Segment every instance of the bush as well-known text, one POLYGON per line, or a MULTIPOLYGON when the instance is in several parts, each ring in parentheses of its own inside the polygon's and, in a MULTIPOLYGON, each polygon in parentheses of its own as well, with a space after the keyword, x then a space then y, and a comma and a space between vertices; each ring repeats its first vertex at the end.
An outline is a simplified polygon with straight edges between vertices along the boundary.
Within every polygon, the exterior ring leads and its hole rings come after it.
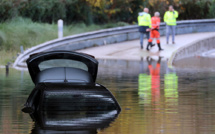
POLYGON ((88 25, 90 25, 94 23, 99 24, 123 22, 132 23, 136 22, 138 13, 145 7, 149 7, 151 16, 155 11, 159 11, 162 17, 170 4, 172 4, 179 13, 179 20, 194 19, 213 18, 215 9, 215 1, 213 0, 166 0, 152 0, 154 1, 146 0, 85 0, 0 0, 0 21, 3 22, 9 20, 18 16, 29 18, 35 22, 56 23, 58 19, 63 19, 66 24, 70 24, 76 22, 83 22, 88 25))
POLYGON ((59 19, 65 19, 66 17, 66 12, 65 3, 61 2, 58 0, 45 0, 47 1, 41 0, 32 0, 28 2, 27 2, 20 12, 21 16, 31 18, 33 21, 46 22, 50 23, 55 22, 59 19))
POLYGON ((14 15, 15 17, 18 11, 17 12, 17 8, 14 8, 13 3, 13 1, 9 0, 1 0, 0 3, 0 17, 1 15, 0 20, 1 22, 5 21, 9 19, 13 18, 14 15))
POLYGON ((214 0, 210 6, 209 11, 208 17, 211 18, 215 18, 215 0, 214 0))
POLYGON ((208 15, 211 4, 209 1, 201 1, 194 3, 190 2, 184 3, 186 4, 181 4, 180 7, 181 11, 180 9, 180 19, 186 20, 189 19, 204 19, 208 17, 208 15))

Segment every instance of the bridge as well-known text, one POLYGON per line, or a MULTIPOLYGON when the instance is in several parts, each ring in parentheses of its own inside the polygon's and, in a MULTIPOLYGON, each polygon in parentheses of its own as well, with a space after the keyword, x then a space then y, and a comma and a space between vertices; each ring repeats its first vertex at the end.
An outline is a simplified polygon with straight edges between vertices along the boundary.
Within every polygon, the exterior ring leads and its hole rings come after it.
MULTIPOLYGON (((113 59, 134 60, 138 60, 142 57, 151 56, 161 56, 170 59, 168 64, 172 65, 174 61, 187 57, 191 55, 209 56, 214 54, 215 44, 215 19, 208 19, 204 20, 196 20, 178 21, 177 24, 178 24, 176 32, 176 44, 172 45, 171 44, 167 45, 165 43, 165 37, 161 38, 162 47, 164 48, 164 51, 158 52, 156 46, 149 52, 144 50, 140 50, 139 41, 139 37, 138 26, 136 25, 114 28, 85 33, 71 36, 68 36, 61 39, 57 39, 40 44, 34 47, 28 49, 18 56, 16 60, 13 65, 14 68, 21 69, 26 68, 26 60, 31 54, 36 53, 53 50, 69 50, 74 51, 83 52, 94 55, 98 59, 113 59)), ((160 30, 161 36, 165 36, 165 24, 162 22, 160 30)), ((147 41, 145 39, 145 47, 147 41)))
MULTIPOLYGON (((159 52, 157 46, 153 47, 149 52, 145 50, 141 50, 139 40, 128 41, 114 44, 97 47, 88 48, 86 49, 78 50, 78 52, 89 53, 87 54, 93 55, 98 59, 110 59, 129 60, 140 60, 140 57, 156 56, 160 56, 166 59, 168 59, 172 58, 173 54, 177 52, 181 49, 186 47, 189 45, 195 45, 199 42, 205 40, 211 39, 211 38, 215 37, 215 32, 205 32, 201 33, 196 33, 181 35, 177 35, 176 38, 177 39, 176 44, 166 44, 166 40, 165 37, 161 37, 162 47, 165 50, 159 52)), ((208 48, 205 50, 212 50, 210 48, 206 46, 206 42, 205 41, 204 46, 208 48)), ((146 48, 147 42, 146 38, 144 41, 145 43, 144 48, 146 48)), ((215 43, 211 41, 212 44, 215 45, 215 43)), ((200 51, 201 50, 203 49, 199 47, 200 51)), ((187 54, 186 54, 184 55, 191 56, 187 54)), ((188 53, 191 52, 190 50, 188 53)), ((201 56, 201 55, 202 54, 198 55, 201 56)))

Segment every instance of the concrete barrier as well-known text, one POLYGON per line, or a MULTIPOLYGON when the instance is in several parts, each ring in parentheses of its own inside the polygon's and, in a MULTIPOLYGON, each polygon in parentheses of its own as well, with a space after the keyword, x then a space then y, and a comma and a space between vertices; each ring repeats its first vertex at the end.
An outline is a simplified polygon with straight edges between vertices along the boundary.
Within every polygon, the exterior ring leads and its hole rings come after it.
MULTIPOLYGON (((31 48, 26 50, 24 53, 19 55, 13 65, 17 69, 21 68, 26 67, 26 63, 25 62, 26 60, 31 54, 36 53, 53 50, 68 50, 73 51, 86 48, 104 45, 116 43, 121 42, 138 39, 139 37, 138 26, 136 25, 132 25, 130 26, 129 26, 114 28, 85 33, 71 36, 69 36, 59 39, 57 39, 43 43, 31 48)), ((205 20, 196 20, 178 21, 177 23, 178 25, 176 30, 176 34, 184 34, 191 33, 204 32, 208 32, 215 31, 215 19, 207 19, 205 20)), ((165 24, 161 23, 160 31, 161 35, 165 35, 165 24)))
POLYGON ((194 42, 190 43, 190 44, 183 47, 175 51, 172 56, 169 62, 171 63, 168 63, 174 66, 177 61, 188 58, 193 56, 197 56, 201 57, 203 56, 207 56, 207 53, 209 53, 215 50, 215 35, 211 35, 213 36, 207 38, 203 40, 198 40, 198 39, 194 42))

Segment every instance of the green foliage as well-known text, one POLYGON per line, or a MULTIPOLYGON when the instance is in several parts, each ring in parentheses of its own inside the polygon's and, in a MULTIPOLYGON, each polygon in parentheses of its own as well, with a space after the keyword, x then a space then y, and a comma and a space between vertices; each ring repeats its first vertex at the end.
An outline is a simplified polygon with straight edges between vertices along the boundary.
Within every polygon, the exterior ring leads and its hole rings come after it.
POLYGON ((59 19, 65 19, 66 15, 66 12, 65 3, 61 2, 58 0, 45 0, 47 1, 41 0, 32 0, 28 2, 27 2, 23 5, 26 5, 20 10, 20 14, 21 16, 30 18, 34 21, 44 22, 48 22, 50 23, 55 22, 59 19))
POLYGON ((5 35, 1 30, 0 33, 0 47, 5 43, 7 39, 6 39, 5 35))
MULTIPOLYGON (((0 50, 4 49, 5 50, 18 50, 21 45, 25 48, 27 48, 44 42, 47 41, 57 38, 57 24, 39 23, 33 22, 33 21, 29 19, 25 19, 18 17, 4 23, 0 23, 0 50)), ((88 25, 88 27, 85 23, 81 22, 83 23, 75 23, 71 25, 65 26, 64 27, 64 34, 65 36, 70 35, 81 33, 89 31, 99 30, 99 29, 115 27, 129 25, 126 23, 122 22, 114 23, 110 23, 103 25, 88 25)))
POLYGON ((51 23, 55 22, 59 19, 62 19, 68 24, 76 22, 85 22, 86 24, 101 23, 106 23, 112 21, 120 21, 131 22, 136 19, 139 10, 143 0, 99 0, 92 1, 88 0, 45 0, 47 1, 41 0, 2 0, 0 3, 0 16, 2 16, 0 20, 3 21, 19 16, 26 17, 38 22, 44 22, 51 23))
POLYGON ((211 6, 211 2, 209 1, 199 1, 194 3, 192 2, 187 2, 183 4, 180 5, 180 17, 179 15, 180 19, 188 20, 186 19, 204 19, 208 17, 209 17, 209 10, 211 6))
POLYGON ((11 50, 19 50, 21 45, 25 46, 23 47, 36 45, 42 41, 45 41, 49 39, 53 39, 53 37, 56 37, 57 26, 56 25, 52 25, 44 24, 43 25, 36 23, 33 22, 29 19, 15 18, 10 21, 3 23, 0 24, 0 29, 1 33, 2 43, 0 46, 0 49, 3 50, 3 49, 8 51, 11 50))
MULTIPOLYGON (((43 23, 34 22, 30 19, 26 19, 19 17, 17 17, 3 23, 0 23, 0 65, 5 64, 13 59, 13 57, 17 55, 16 54, 20 52, 20 46, 23 46, 25 50, 26 49, 39 44, 43 43, 47 41, 52 40, 57 38, 57 24, 53 24, 43 23)), ((82 33, 90 31, 101 30, 99 29, 109 28, 128 25, 128 24, 124 22, 112 23, 108 23, 104 25, 97 25, 93 24, 91 25, 87 25, 83 22, 78 22, 80 23, 74 23, 70 25, 64 26, 64 36, 65 36, 82 33)))
POLYGON ((11 18, 17 14, 17 8, 14 8, 13 3, 11 0, 1 0, 0 3, 0 17, 1 15, 0 21, 4 21, 11 18))
POLYGON ((208 16, 210 18, 215 18, 215 0, 214 0, 211 5, 209 9, 209 13, 208 16))
POLYGON ((179 19, 183 20, 186 19, 200 19, 209 17, 210 18, 214 17, 214 12, 215 8, 214 4, 214 0, 0 0, 0 21, 3 22, 18 16, 29 18, 35 22, 56 23, 58 19, 63 19, 66 24, 70 24, 76 22, 83 22, 89 25, 94 23, 99 24, 103 24, 109 22, 117 22, 121 21, 129 23, 133 23, 136 19, 139 12, 145 7, 149 7, 152 16, 155 11, 159 11, 163 17, 163 15, 167 9, 169 4, 174 5, 175 9, 179 11, 179 19))

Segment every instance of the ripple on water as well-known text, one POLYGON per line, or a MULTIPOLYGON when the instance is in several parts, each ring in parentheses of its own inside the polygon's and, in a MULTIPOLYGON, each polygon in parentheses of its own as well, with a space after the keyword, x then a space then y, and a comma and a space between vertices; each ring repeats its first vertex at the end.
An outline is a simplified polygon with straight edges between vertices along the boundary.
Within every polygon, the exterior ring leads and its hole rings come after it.
MULTIPOLYGON (((122 111, 116 120, 110 124, 107 128, 100 130, 96 130, 101 134, 180 134, 199 134, 203 133, 208 134, 214 133, 215 129, 215 96, 215 72, 208 70, 198 70, 175 68, 167 68, 167 61, 162 61, 160 65, 160 73, 156 72, 159 68, 156 59, 151 62, 153 66, 148 66, 148 62, 144 61, 119 61, 126 66, 118 65, 116 61, 106 61, 105 64, 101 61, 101 65, 99 69, 98 82, 106 86, 113 94, 121 105, 122 111), (111 63, 114 63, 114 67, 111 63)), ((0 133, 7 134, 11 133, 18 134, 37 133, 34 128, 34 123, 28 115, 21 112, 21 109, 29 94, 33 88, 33 84, 27 72, 23 73, 13 70, 12 70, 7 78, 2 68, 0 75, 0 120, 0 133)), ((96 133, 94 131, 90 133, 96 133)))

